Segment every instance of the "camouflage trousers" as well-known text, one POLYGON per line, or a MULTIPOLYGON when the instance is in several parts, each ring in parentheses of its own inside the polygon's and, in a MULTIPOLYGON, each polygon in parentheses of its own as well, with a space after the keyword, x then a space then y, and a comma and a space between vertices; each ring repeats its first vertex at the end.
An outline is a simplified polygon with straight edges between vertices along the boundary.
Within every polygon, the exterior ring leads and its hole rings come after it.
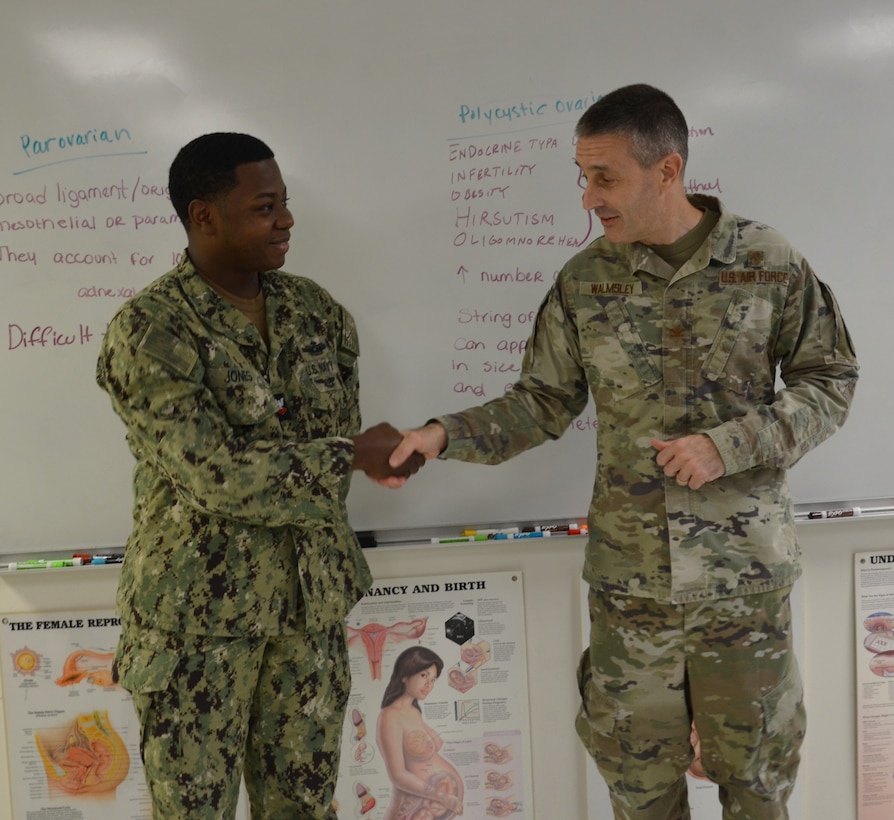
POLYGON ((577 675, 582 701, 576 723, 577 732, 609 787, 615 818, 626 820, 687 820, 690 816, 687 798, 687 770, 694 761, 696 740, 700 741, 700 764, 708 778, 718 784, 724 819, 770 820, 789 817, 785 806, 795 781, 805 727, 802 685, 792 645, 790 587, 760 594, 677 605, 589 590, 591 629, 589 649, 583 653, 577 675))
POLYGON ((276 820, 336 817, 332 804, 338 767, 343 718, 350 689, 350 675, 343 623, 337 623, 327 633, 244 639, 178 635, 156 630, 124 631, 115 662, 122 685, 131 692, 141 728, 141 755, 153 805, 153 817, 160 820, 218 820, 235 817, 241 777, 245 781, 253 818, 276 820))

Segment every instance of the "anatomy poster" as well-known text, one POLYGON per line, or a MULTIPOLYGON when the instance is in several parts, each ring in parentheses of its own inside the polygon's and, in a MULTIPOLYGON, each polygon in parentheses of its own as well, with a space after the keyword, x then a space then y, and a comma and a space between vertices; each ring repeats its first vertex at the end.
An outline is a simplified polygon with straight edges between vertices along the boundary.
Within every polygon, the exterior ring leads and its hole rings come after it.
POLYGON ((886 552, 861 553, 855 555, 855 570, 856 684, 858 707, 857 721, 858 791, 858 820, 890 820, 894 815, 894 550, 886 552))
POLYGON ((522 575, 518 572, 379 580, 354 608, 346 621, 353 683, 344 729, 341 768, 336 794, 339 820, 447 820, 461 815, 464 820, 496 818, 532 819, 531 756, 522 575))
POLYGON ((128 820, 152 816, 141 770, 138 747, 139 734, 129 694, 112 682, 112 660, 120 629, 119 621, 108 611, 5 615, 0 620, 0 652, 14 817, 60 817, 66 820, 99 820, 110 817, 128 820))

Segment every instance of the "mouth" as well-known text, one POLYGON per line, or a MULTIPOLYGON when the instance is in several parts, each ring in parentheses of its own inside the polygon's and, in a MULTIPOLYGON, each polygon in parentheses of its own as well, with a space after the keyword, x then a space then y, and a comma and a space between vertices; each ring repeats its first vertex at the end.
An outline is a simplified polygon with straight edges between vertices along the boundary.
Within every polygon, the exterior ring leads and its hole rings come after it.
POLYGON ((271 242, 271 245, 282 253, 286 253, 289 249, 290 245, 290 236, 287 236, 271 242))

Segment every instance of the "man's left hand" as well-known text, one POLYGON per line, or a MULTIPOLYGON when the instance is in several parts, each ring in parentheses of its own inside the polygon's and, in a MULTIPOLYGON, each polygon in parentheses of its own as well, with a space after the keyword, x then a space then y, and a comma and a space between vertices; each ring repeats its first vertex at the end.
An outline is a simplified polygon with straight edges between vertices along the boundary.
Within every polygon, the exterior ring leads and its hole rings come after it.
POLYGON ((668 477, 673 477, 680 486, 688 486, 695 491, 705 484, 722 476, 725 472, 724 463, 712 439, 703 433, 666 441, 652 439, 651 445, 658 451, 656 461, 668 477))

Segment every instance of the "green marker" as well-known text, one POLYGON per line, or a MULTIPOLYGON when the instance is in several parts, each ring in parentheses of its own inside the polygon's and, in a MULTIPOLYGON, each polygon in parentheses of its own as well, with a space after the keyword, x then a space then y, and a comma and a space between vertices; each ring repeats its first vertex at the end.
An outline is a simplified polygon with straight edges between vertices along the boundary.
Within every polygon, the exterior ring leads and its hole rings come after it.
POLYGON ((24 570, 54 568, 60 568, 78 566, 83 564, 83 558, 74 558, 70 559, 32 559, 8 564, 8 570, 24 570))

